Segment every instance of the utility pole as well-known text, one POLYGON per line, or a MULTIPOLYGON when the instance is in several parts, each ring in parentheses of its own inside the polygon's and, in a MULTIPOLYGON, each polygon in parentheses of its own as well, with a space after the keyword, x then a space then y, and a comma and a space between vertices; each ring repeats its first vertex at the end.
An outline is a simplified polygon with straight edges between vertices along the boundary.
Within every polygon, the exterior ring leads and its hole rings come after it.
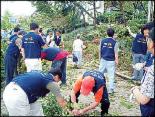
POLYGON ((94 0, 93 2, 94 14, 94 27, 96 30, 96 4, 94 0))
POLYGON ((154 10, 154 1, 148 1, 148 22, 152 21, 153 20, 154 10))

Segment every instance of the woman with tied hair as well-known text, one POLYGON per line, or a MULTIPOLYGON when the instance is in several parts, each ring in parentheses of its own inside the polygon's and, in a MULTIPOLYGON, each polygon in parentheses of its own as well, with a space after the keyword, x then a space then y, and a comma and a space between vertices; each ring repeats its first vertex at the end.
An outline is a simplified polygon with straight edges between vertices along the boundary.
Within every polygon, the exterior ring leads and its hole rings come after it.
MULTIPOLYGON (((143 76, 142 80, 141 81, 141 85, 140 87, 136 86, 131 89, 132 92, 137 101, 140 105, 141 115, 144 116, 154 116, 154 76, 155 78, 154 71, 154 58, 152 64, 152 65, 148 67, 148 69, 143 76)), ((147 45, 148 52, 149 51, 151 52, 154 57, 155 55, 154 51, 155 47, 154 42, 155 44, 154 32, 154 28, 150 31, 148 40, 147 45)))

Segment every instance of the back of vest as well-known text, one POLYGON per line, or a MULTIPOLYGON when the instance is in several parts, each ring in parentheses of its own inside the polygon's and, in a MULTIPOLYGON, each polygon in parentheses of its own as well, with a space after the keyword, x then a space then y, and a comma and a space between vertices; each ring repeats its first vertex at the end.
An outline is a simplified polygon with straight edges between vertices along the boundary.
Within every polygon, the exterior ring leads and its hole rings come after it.
POLYGON ((143 34, 137 34, 134 40, 133 39, 132 48, 132 52, 136 54, 141 54, 145 55, 147 51, 147 43, 145 37, 144 38, 143 34))
POLYGON ((95 88, 94 86, 93 90, 94 95, 98 90, 100 87, 101 89, 101 87, 106 85, 106 81, 104 76, 101 72, 94 70, 92 71, 88 71, 84 73, 83 78, 85 78, 87 76, 92 76, 94 78, 95 82, 95 88))
POLYGON ((106 60, 109 61, 114 61, 115 59, 115 54, 114 49, 116 42, 113 38, 105 38, 107 39, 103 39, 101 42, 101 57, 106 60))
POLYGON ((14 78, 12 82, 15 82, 24 90, 28 97, 29 103, 33 103, 40 97, 44 97, 48 92, 49 94, 49 90, 47 89, 46 88, 46 87, 49 82, 53 82, 52 77, 52 75, 48 74, 46 74, 42 72, 41 73, 36 71, 32 71, 34 72, 29 72, 18 76, 15 78, 14 78))
POLYGON ((6 51, 6 55, 11 55, 13 58, 18 59, 20 52, 19 48, 18 47, 15 43, 15 42, 18 37, 17 36, 15 37, 11 40, 11 42, 8 47, 6 51))
POLYGON ((42 52, 46 54, 45 60, 53 61, 57 55, 60 51, 60 49, 58 48, 54 48, 50 47, 50 48, 43 49, 42 52))
POLYGON ((33 32, 29 32, 28 34, 23 37, 22 41, 22 45, 24 49, 25 54, 25 58, 40 58, 41 56, 41 43, 42 37, 41 39, 40 35, 38 35, 33 32))

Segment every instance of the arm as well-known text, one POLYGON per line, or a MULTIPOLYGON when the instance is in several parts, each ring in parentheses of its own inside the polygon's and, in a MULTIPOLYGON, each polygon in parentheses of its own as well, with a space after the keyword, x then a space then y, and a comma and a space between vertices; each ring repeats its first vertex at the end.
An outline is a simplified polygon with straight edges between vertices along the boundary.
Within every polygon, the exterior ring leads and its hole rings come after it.
POLYGON ((71 101, 74 105, 74 108, 77 108, 76 98, 76 94, 79 90, 80 91, 82 83, 82 77, 81 77, 77 80, 76 81, 71 92, 71 101))
POLYGON ((147 104, 150 100, 151 99, 141 93, 139 89, 139 87, 134 87, 133 92, 134 95, 138 103, 143 104, 147 104))
POLYGON ((62 50, 64 50, 64 41, 62 36, 61 39, 62 43, 61 41, 62 44, 62 50))
POLYGON ((129 27, 127 27, 128 30, 130 35, 134 37, 135 39, 136 35, 137 34, 132 33, 129 27))
POLYGON ((117 41, 114 48, 115 56, 115 61, 117 65, 118 63, 118 44, 117 41))
POLYGON ((96 92, 95 97, 95 102, 92 103, 88 106, 83 109, 79 110, 79 114, 83 114, 90 110, 95 108, 95 107, 99 105, 100 101, 102 100, 103 92, 103 86, 96 92))
POLYGON ((154 98, 154 67, 152 64, 151 68, 150 66, 145 77, 144 81, 141 85, 140 90, 139 87, 135 86, 137 87, 134 87, 132 91, 133 91, 133 95, 134 94, 137 101, 142 104, 147 104, 150 100, 150 98, 154 98))
POLYGON ((21 48, 21 53, 24 60, 25 58, 24 48, 21 48))
POLYGON ((38 35, 38 40, 42 48, 48 48, 47 44, 46 44, 40 35, 38 35))
POLYGON ((43 47, 42 45, 42 48, 48 48, 48 45, 46 43, 43 47))
POLYGON ((49 89, 55 96, 58 103, 61 107, 65 107, 67 103, 66 102, 66 101, 62 96, 60 92, 60 89, 56 83, 52 82, 51 82, 47 84, 47 89, 49 89))
POLYGON ((74 39, 73 46, 73 52, 75 49, 75 41, 74 39))

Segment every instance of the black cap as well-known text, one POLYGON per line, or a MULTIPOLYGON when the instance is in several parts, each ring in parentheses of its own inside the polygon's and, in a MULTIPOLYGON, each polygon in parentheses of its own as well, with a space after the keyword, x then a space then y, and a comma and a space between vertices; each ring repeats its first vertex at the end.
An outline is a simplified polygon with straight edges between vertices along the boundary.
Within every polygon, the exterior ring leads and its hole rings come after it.
POLYGON ((30 30, 34 30, 40 27, 39 26, 37 23, 32 22, 31 24, 30 22, 30 30))

